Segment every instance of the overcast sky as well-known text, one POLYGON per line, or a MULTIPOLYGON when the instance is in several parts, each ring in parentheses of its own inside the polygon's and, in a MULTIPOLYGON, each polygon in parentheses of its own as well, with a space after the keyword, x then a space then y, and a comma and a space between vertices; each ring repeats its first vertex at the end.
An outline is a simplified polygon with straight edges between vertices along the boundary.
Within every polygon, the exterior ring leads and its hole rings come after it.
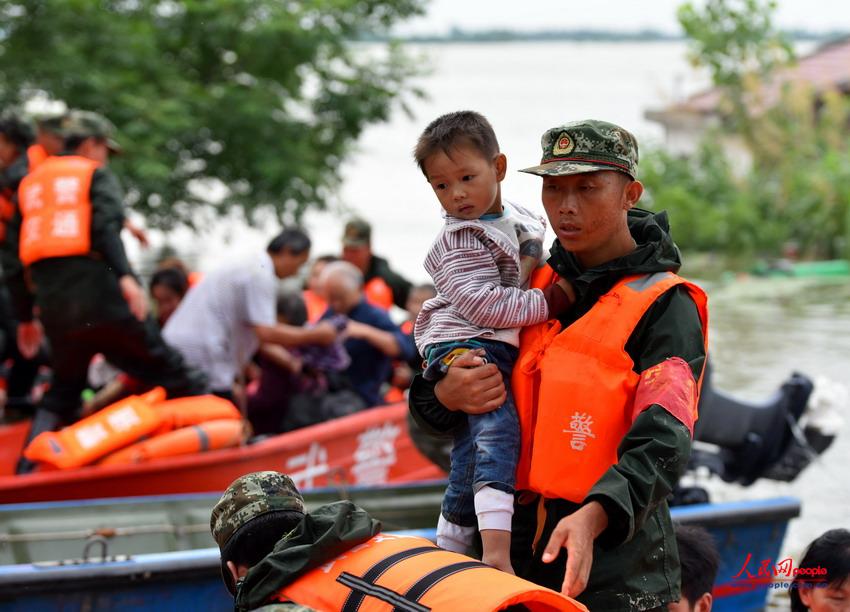
MULTIPOLYGON (((469 30, 499 28, 526 30, 586 28, 613 30, 635 30, 649 28, 678 33, 679 27, 675 15, 681 0, 429 0, 426 16, 411 21, 396 28, 399 34, 443 33, 454 26, 469 30)), ((778 0, 777 24, 784 29, 798 28, 816 31, 850 30, 850 0, 778 0)))

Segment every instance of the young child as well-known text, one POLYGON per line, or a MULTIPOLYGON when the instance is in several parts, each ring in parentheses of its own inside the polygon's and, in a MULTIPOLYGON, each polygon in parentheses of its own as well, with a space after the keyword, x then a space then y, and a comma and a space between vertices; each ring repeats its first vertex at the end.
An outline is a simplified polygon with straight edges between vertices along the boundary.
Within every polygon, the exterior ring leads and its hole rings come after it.
POLYGON ((498 365, 509 393, 504 404, 492 412, 468 417, 468 425, 455 436, 448 485, 437 530, 437 545, 452 551, 465 552, 475 532, 476 519, 482 537, 483 562, 513 574, 509 554, 516 463, 519 455, 519 423, 510 390, 511 370, 518 351, 519 327, 545 321, 567 308, 571 302, 567 283, 542 290, 526 290, 530 275, 541 259, 545 222, 541 216, 501 198, 500 184, 506 173, 506 156, 501 153, 492 127, 482 115, 468 110, 441 116, 429 125, 419 138, 413 155, 445 211, 445 224, 428 253, 424 265, 436 285, 437 296, 426 301, 416 320, 414 332, 417 347, 427 362, 424 377, 433 381, 442 377, 458 354, 481 348, 487 361, 498 365))

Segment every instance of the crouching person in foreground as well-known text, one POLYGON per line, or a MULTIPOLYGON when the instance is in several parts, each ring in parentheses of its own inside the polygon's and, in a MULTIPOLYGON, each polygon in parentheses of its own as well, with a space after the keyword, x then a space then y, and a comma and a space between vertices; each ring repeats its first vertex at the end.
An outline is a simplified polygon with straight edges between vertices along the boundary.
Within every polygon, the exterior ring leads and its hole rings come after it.
POLYGON ((413 612, 470 610, 586 611, 584 606, 556 592, 502 572, 463 555, 442 550, 425 538, 381 533, 380 523, 349 501, 333 502, 306 514, 302 497, 290 477, 272 470, 245 475, 232 482, 211 512, 211 532, 221 551, 222 577, 235 599, 235 610, 251 610, 296 612, 354 610, 373 612, 395 610, 413 612))

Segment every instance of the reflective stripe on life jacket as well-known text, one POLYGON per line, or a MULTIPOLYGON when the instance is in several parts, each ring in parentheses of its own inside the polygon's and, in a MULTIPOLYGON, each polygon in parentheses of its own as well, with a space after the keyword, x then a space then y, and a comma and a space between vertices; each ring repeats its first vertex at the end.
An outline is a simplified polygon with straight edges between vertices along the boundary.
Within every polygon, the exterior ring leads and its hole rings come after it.
POLYGON ((145 462, 152 459, 176 456, 238 446, 244 441, 245 430, 241 420, 227 419, 218 419, 204 422, 164 433, 136 443, 112 453, 100 461, 98 465, 120 465, 145 462))
POLYGON ((100 166, 98 162, 79 156, 48 157, 22 180, 18 192, 22 220, 19 255, 22 262, 27 265, 46 258, 84 255, 90 253, 91 213, 90 189, 93 173, 100 166))
POLYGON ((410 612, 455 612, 459 610, 475 610, 481 612, 501 610, 510 605, 521 604, 534 612, 585 611, 584 605, 551 590, 497 570, 465 556, 440 549, 424 538, 378 534, 366 542, 347 551, 331 561, 306 573, 279 591, 278 596, 281 601, 290 601, 323 612, 384 612, 391 610, 410 612))
MULTIPOLYGON (((598 300, 588 313, 563 329, 558 321, 549 321, 523 329, 520 339, 520 353, 512 377, 512 387, 521 425, 522 449, 517 475, 517 489, 530 489, 550 498, 560 498, 580 503, 605 471, 618 461, 617 449, 636 416, 632 407, 640 377, 633 369, 634 363, 624 348, 639 321, 660 295, 679 284, 684 285, 695 303, 702 322, 704 343, 707 336, 706 296, 700 288, 669 272, 646 275, 634 275, 623 278, 598 300)), ((548 266, 536 273, 531 286, 541 289, 558 279, 548 266)), ((696 412, 698 395, 693 393, 691 411, 696 412)))
POLYGON ((364 292, 366 300, 373 305, 388 310, 393 306, 393 291, 383 278, 375 277, 364 284, 364 292))

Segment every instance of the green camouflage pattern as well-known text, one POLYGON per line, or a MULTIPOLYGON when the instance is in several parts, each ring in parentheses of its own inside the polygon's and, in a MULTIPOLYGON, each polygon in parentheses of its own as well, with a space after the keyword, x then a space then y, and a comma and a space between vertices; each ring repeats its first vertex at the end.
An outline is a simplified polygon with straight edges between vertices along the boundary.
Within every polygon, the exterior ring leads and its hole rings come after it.
POLYGON ((371 225, 365 220, 358 218, 354 218, 346 223, 343 236, 343 246, 365 246, 370 244, 371 236, 371 225))
POLYGON ((123 148, 113 139, 116 131, 114 124, 102 115, 91 111, 71 110, 63 119, 61 125, 61 133, 66 138, 87 138, 91 137, 105 139, 111 152, 120 153, 123 148))
POLYGON ((523 169, 519 171, 542 176, 561 176, 606 170, 620 171, 636 179, 638 164, 638 145, 634 136, 626 130, 614 124, 599 120, 585 120, 565 124, 547 130, 541 139, 542 157, 540 165, 523 169))
POLYGON ((289 510, 305 513, 303 498, 290 477, 276 471, 263 471, 246 474, 235 480, 225 491, 212 510, 210 524, 212 536, 222 550, 235 532, 250 521, 268 512, 289 510))

